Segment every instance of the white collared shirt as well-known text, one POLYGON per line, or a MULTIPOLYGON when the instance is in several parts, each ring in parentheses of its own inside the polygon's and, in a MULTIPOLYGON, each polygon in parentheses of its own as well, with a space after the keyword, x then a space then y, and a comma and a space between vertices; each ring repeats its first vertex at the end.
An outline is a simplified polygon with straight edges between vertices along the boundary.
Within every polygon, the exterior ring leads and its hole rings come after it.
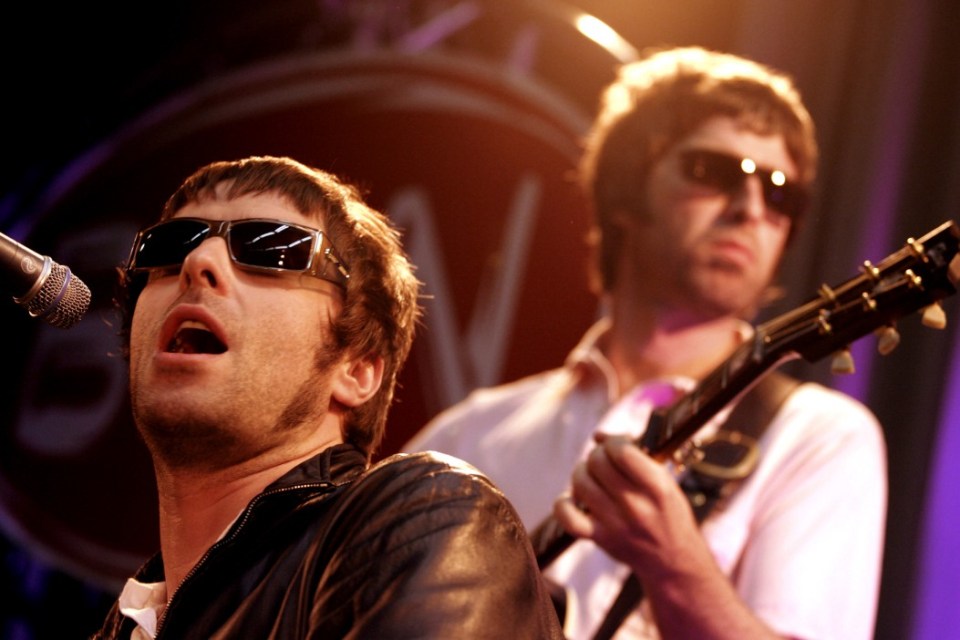
POLYGON ((158 621, 167 603, 167 591, 165 582, 149 583, 143 583, 132 578, 128 578, 119 597, 119 609, 122 614, 136 621, 137 625, 131 636, 132 640, 144 640, 148 638, 153 639, 156 634, 158 621))
MULTIPOLYGON (((886 511, 886 452, 881 427, 866 406, 819 384, 801 385, 787 401, 761 438, 761 457, 757 468, 726 505, 714 511, 703 524, 703 533, 721 570, 729 576, 742 599, 760 618, 781 634, 797 637, 872 639, 879 585, 886 511)), ((494 388, 478 390, 434 419, 403 448, 407 451, 436 450, 465 459, 486 474, 506 493, 530 531, 551 513, 554 500, 568 489, 572 468, 592 448, 595 431, 639 435, 645 429, 651 411, 670 387, 690 388, 694 381, 678 379, 652 381, 639 386, 619 399, 611 367, 595 344, 608 328, 604 322, 591 329, 562 367, 494 388)), ((572 640, 591 638, 620 589, 628 570, 587 540, 576 542, 544 572, 572 592, 564 632, 572 640)), ((615 639, 657 638, 657 630, 641 609, 628 617, 615 639)), ((704 428, 704 434, 716 428, 722 413, 704 428)))

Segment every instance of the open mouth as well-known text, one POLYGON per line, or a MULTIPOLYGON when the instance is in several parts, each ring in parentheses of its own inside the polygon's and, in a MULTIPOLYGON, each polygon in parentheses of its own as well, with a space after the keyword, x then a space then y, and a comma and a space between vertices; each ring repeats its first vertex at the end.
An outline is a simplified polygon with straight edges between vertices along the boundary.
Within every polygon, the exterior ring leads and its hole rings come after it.
POLYGON ((189 354, 222 354, 227 350, 226 345, 211 331, 199 322, 184 322, 177 330, 166 346, 165 351, 172 353, 189 354))

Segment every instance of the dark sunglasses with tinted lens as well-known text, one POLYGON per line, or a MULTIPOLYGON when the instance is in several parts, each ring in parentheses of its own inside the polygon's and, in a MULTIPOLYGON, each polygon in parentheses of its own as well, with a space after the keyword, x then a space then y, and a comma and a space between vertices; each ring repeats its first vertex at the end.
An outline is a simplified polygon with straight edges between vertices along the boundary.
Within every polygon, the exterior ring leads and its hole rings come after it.
POLYGON ((680 152, 680 167, 684 177, 694 183, 712 188, 725 193, 732 194, 739 190, 748 176, 755 175, 760 179, 764 200, 769 208, 785 215, 794 221, 803 215, 809 199, 807 191, 804 187, 787 180, 783 171, 758 167, 753 160, 715 151, 700 149, 691 149, 680 152))
POLYGON ((231 260, 242 269, 273 274, 294 273, 307 274, 345 287, 349 276, 348 269, 324 233, 316 229, 271 219, 213 220, 183 217, 167 220, 141 230, 136 236, 127 265, 128 272, 179 269, 189 253, 195 249, 205 240, 212 237, 224 237, 231 260))

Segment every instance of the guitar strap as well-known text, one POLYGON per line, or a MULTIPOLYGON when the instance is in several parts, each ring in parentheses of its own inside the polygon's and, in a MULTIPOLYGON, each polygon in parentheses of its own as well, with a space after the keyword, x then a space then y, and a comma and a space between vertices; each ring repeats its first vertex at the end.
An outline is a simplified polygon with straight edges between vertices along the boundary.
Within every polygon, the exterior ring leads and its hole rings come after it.
MULTIPOLYGON (((732 493, 739 482, 748 476, 755 466, 758 458, 757 442, 779 408, 800 381, 785 374, 775 371, 761 378, 738 402, 713 439, 703 446, 703 459, 691 465, 681 481, 681 485, 688 497, 698 522, 702 522, 717 503, 732 493)), ((631 572, 593 640, 609 640, 632 610, 637 606, 643 597, 642 588, 636 576, 631 572)))

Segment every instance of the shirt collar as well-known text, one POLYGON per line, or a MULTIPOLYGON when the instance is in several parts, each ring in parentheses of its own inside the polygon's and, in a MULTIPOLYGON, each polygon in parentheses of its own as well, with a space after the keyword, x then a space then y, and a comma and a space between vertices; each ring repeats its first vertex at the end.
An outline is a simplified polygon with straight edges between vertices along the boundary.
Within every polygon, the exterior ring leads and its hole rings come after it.
POLYGON ((603 386, 606 390, 607 400, 612 404, 620 395, 619 382, 615 370, 603 351, 603 344, 608 338, 612 323, 608 317, 603 317, 594 323, 587 331, 567 357, 565 367, 570 370, 577 384, 587 386, 594 384, 603 386))
MULTIPOLYGON (((608 402, 614 404, 627 390, 621 390, 615 369, 604 353, 604 346, 609 337, 612 325, 610 318, 605 316, 595 322, 587 331, 567 357, 565 367, 571 371, 577 385, 589 385, 594 384, 603 385, 606 389, 608 402)), ((657 382, 667 382, 681 390, 689 390, 694 386, 696 381, 682 376, 677 376, 657 382)), ((754 332, 754 327, 745 321, 739 321, 737 329, 743 341, 749 340, 754 332)))

